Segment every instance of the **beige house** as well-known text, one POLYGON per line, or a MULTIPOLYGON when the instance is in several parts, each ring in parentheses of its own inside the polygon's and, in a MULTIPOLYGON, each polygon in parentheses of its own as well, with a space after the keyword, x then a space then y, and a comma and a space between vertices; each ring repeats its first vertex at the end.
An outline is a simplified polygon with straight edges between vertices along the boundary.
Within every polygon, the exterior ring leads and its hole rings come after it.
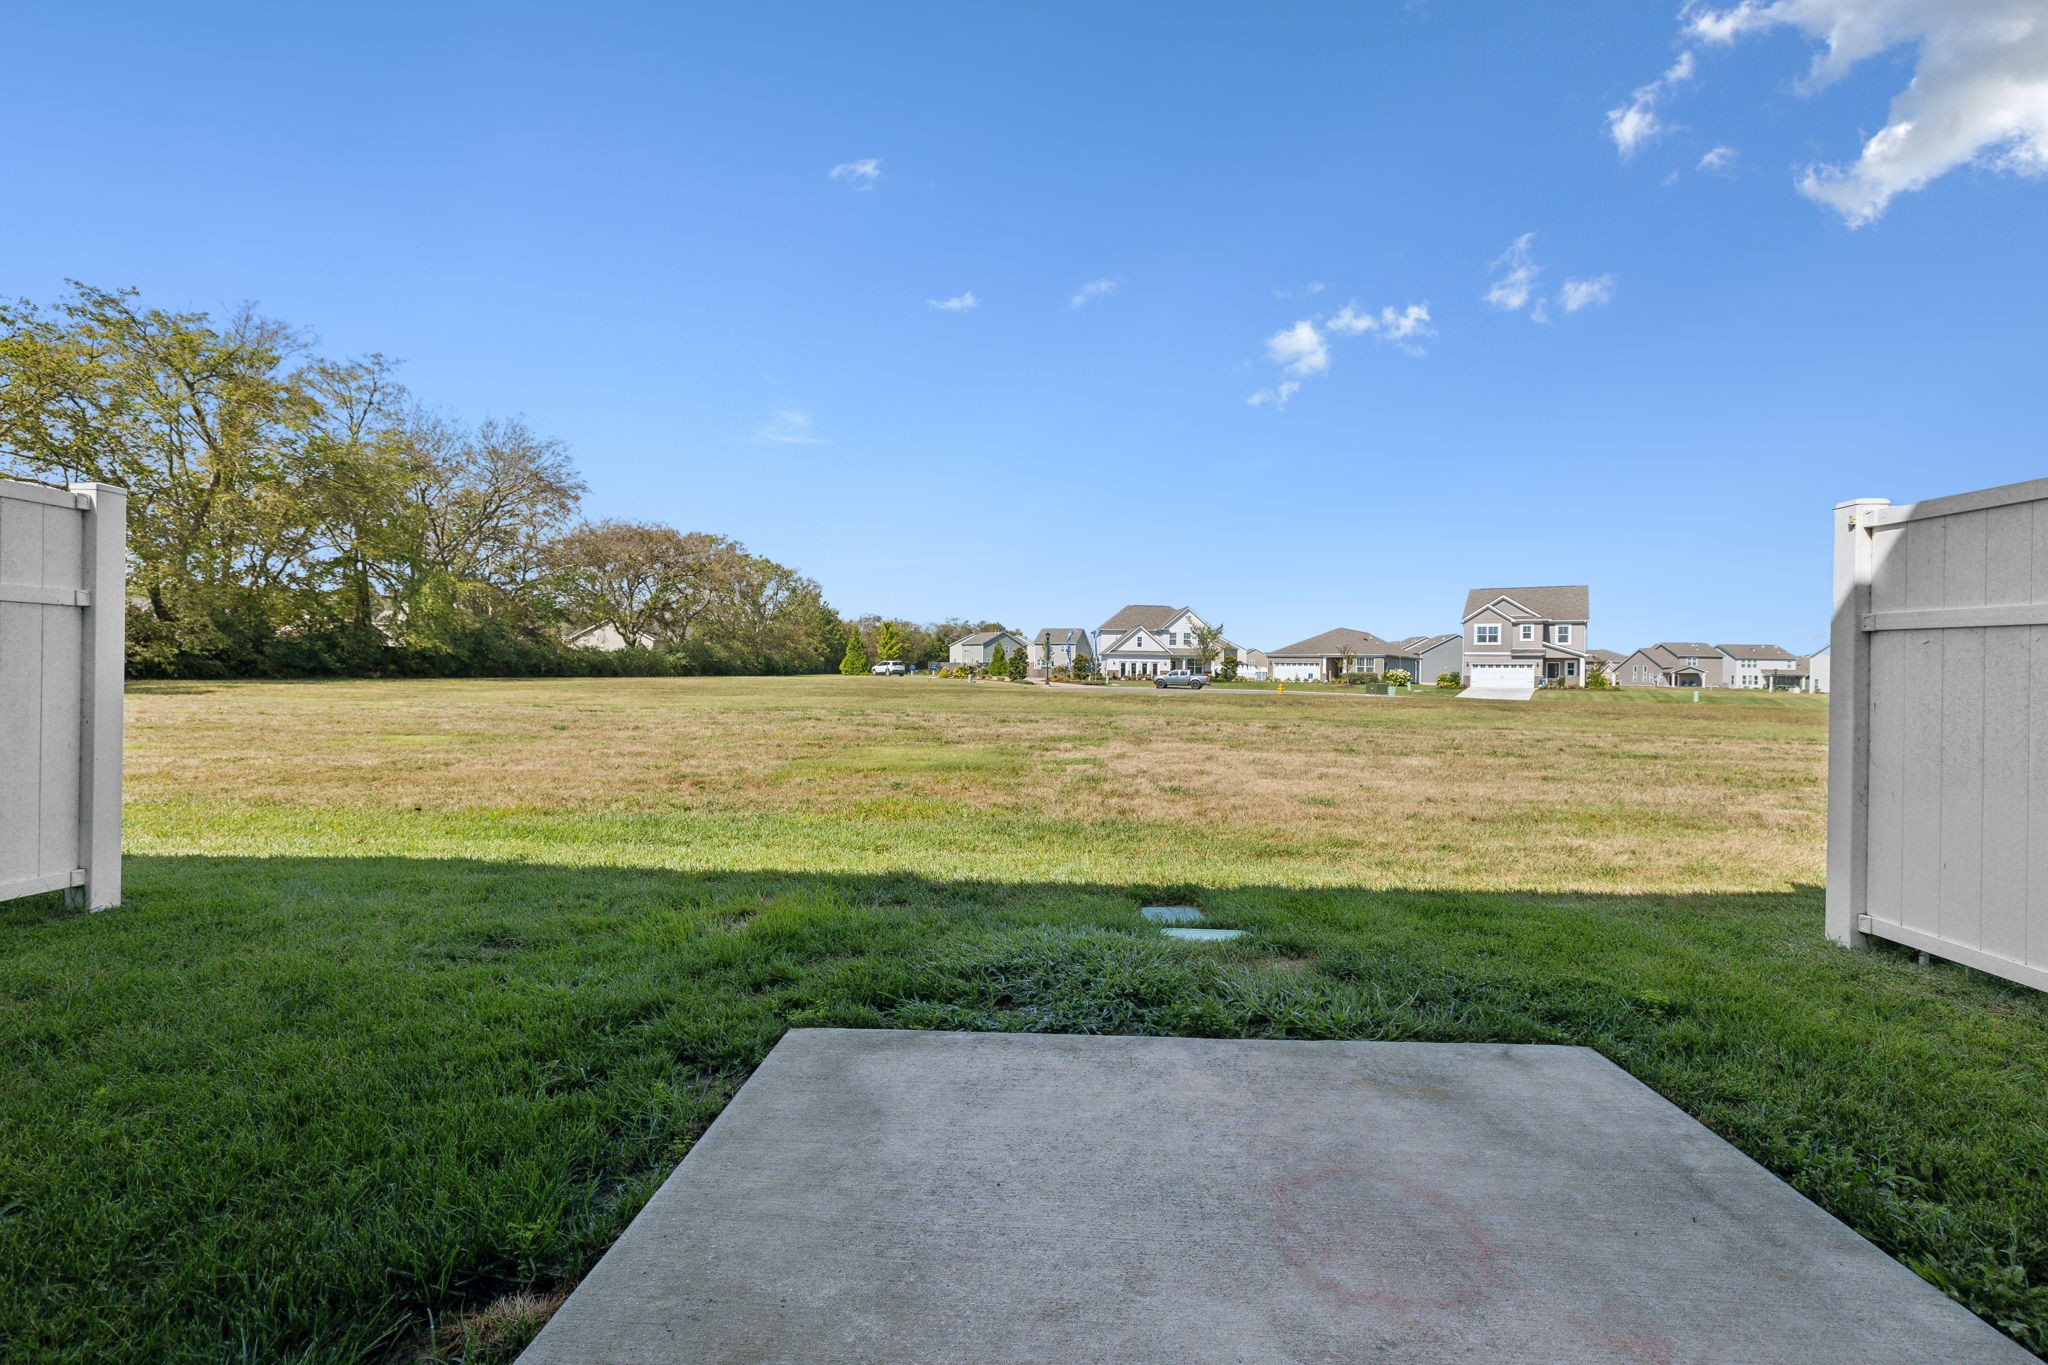
POLYGON ((998 645, 1004 650, 1006 658, 1017 650, 1026 649, 1028 642, 1020 634, 1004 630, 974 632, 952 642, 947 653, 951 665, 981 668, 988 666, 998 645))
POLYGON ((1595 649, 1587 651, 1587 673, 1597 671, 1605 675, 1610 682, 1618 682, 1620 670, 1627 661, 1627 656, 1611 650, 1595 649))
POLYGON ((1346 673, 1381 673, 1388 667, 1406 666, 1395 644, 1371 633, 1348 628, 1336 628, 1280 648, 1267 651, 1271 679, 1277 682, 1334 681, 1346 673), (1396 656, 1396 662, 1389 664, 1389 656, 1396 656))
MULTIPOLYGON (((1136 604, 1124 607, 1099 627, 1100 668, 1106 677, 1149 677, 1179 669, 1200 670, 1198 633, 1211 629, 1207 623, 1189 608, 1136 604)), ((1229 654, 1242 657, 1243 651, 1231 641, 1216 639, 1217 660, 1229 654)))
POLYGON ((1490 691, 1532 689, 1539 685, 1582 686, 1588 652, 1589 588, 1583 584, 1529 587, 1473 589, 1468 593, 1463 620, 1464 672, 1468 687, 1490 691))

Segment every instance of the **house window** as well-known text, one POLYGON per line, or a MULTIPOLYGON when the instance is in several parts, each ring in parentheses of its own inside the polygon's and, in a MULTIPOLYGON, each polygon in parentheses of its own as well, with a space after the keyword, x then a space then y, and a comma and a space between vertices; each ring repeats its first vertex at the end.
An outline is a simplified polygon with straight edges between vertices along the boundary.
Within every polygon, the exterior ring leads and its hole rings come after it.
POLYGON ((1572 641, 1571 625, 1561 624, 1554 627, 1554 638, 1557 643, 1568 644, 1572 641))
POLYGON ((1478 644, 1499 644, 1501 639, 1500 628, 1499 624, 1481 624, 1474 627, 1474 641, 1478 644))
POLYGON ((1531 641, 1535 639, 1535 625, 1525 623, 1520 626, 1520 639, 1524 641, 1531 641))
POLYGON ((1573 660, 1567 660, 1565 663, 1565 672, 1567 677, 1573 677, 1577 676, 1577 662, 1573 660))

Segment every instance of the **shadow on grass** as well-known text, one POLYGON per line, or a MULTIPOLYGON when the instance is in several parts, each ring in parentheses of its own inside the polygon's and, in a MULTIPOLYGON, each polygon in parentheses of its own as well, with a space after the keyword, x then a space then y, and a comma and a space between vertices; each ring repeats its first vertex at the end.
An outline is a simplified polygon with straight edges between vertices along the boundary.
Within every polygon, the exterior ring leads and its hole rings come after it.
POLYGON ((2048 1128, 2048 999, 1989 978, 1886 951, 1850 954, 1822 942, 1820 892, 1678 897, 943 881, 914 876, 662 871, 435 859, 131 857, 128 905, 96 917, 67 913, 55 897, 0 905, 0 1035, 11 1082, 0 1098, 0 1359, 132 1360, 409 1358, 446 1318, 521 1288, 573 1281, 596 1259, 787 1027, 811 1025, 1586 1044, 1598 1048, 1958 1298, 2039 1351, 2048 1337, 2048 1128), (1222 946, 1165 941, 1136 911, 1153 902, 1192 903, 1250 937, 1222 946))

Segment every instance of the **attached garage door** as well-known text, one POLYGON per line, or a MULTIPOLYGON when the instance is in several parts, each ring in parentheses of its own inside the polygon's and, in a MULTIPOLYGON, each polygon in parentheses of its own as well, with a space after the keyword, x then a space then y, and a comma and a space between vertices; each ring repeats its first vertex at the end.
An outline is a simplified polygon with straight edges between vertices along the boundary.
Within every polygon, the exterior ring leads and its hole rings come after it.
POLYGON ((1536 685, 1536 665, 1526 663, 1501 664, 1475 663, 1470 666, 1470 686, 1481 689, 1533 689, 1536 685))

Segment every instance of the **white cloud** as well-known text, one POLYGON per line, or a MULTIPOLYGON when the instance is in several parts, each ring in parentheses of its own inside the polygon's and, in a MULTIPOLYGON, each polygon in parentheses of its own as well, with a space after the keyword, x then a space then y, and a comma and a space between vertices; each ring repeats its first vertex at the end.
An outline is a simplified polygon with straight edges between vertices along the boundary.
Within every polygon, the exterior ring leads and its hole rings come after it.
POLYGON ((866 158, 836 165, 828 172, 828 178, 846 183, 855 190, 864 192, 870 190, 881 177, 881 164, 878 158, 866 158))
POLYGON ((944 311, 959 312, 971 311, 978 307, 980 301, 974 293, 969 291, 943 300, 935 299, 928 300, 928 304, 931 308, 944 311))
POLYGON ((1533 260, 1531 247, 1535 233, 1520 235, 1490 267, 1498 273, 1485 297, 1485 301, 1506 311, 1519 311, 1529 303, 1535 282, 1542 270, 1533 260))
POLYGON ((1612 273, 1586 279, 1567 279, 1558 292, 1558 302, 1566 313, 1575 313, 1585 308, 1603 305, 1611 300, 1616 281, 1612 273))
POLYGON ((1071 310, 1080 308, 1093 299, 1109 295, 1118 288, 1116 279, 1102 278, 1087 283, 1079 287, 1071 297, 1068 306, 1071 310))
POLYGON ((1656 105, 1677 86, 1693 78, 1695 71, 1695 56, 1689 50, 1681 53, 1674 63, 1657 80, 1636 89, 1628 103, 1608 111, 1607 116, 1610 136, 1624 158, 1632 156, 1639 148, 1666 131, 1666 126, 1655 111, 1656 105))
POLYGON ((812 433, 812 420, 805 412, 794 410, 782 410, 772 414, 769 421, 756 430, 755 439, 763 442, 792 445, 810 445, 826 443, 825 439, 812 433))
POLYGON ((1699 160, 1697 170, 1708 172, 1719 172, 1731 168, 1737 159, 1736 149, 1726 145, 1717 145, 1704 154, 1699 160))
MULTIPOLYGON (((1484 300, 1505 311, 1519 312, 1526 308, 1529 320, 1540 324, 1550 322, 1549 299, 1537 293, 1536 285, 1544 269, 1534 260, 1532 246, 1535 233, 1526 233, 1516 239, 1490 266, 1496 274, 1484 300)), ((1556 292, 1555 302, 1567 314, 1609 302, 1617 280, 1611 273, 1594 277, 1567 278, 1556 292)))
POLYGON ((1325 373, 1329 365, 1329 354, 1326 341, 1311 320, 1303 319, 1268 338, 1266 345, 1269 358, 1287 373, 1302 376, 1325 373))
POLYGON ((1688 8, 1688 32, 1701 41, 1728 45, 1750 34, 1788 25, 1821 44, 1803 83, 1808 91, 1825 88, 1868 59, 1903 46, 1917 47, 1917 65, 1907 87, 1893 98, 1885 127, 1867 139, 1854 163, 1809 166, 1797 182, 1801 193, 1841 214, 1852 227, 1873 222, 1896 195, 1921 189, 1958 166, 1969 164, 2030 176, 2048 175, 2048 10, 2037 0, 1745 0, 1729 9, 1688 8))
POLYGON ((1428 303, 1411 304, 1401 309, 1385 305, 1377 315, 1368 310, 1359 310, 1355 303, 1347 303, 1344 308, 1327 320, 1326 327, 1331 335, 1357 335, 1369 333, 1418 355, 1424 353, 1418 341, 1434 335, 1428 303))
POLYGON ((1326 283, 1321 281, 1313 281, 1297 290, 1290 287, 1276 288, 1272 291, 1275 298, 1283 300, 1291 298, 1298 294, 1305 296, 1311 296, 1321 293, 1328 287, 1326 283))
POLYGON ((1357 310, 1355 303, 1347 303, 1339 312, 1328 319, 1327 327, 1334 334, 1355 335, 1376 329, 1378 321, 1369 311, 1361 312, 1357 310))
POLYGON ((1403 308, 1385 306, 1376 314, 1353 303, 1348 303, 1334 315, 1301 319, 1266 339, 1267 357, 1291 378, 1252 394, 1246 401, 1252 405, 1282 408, 1301 387, 1300 379, 1329 372, 1331 338, 1373 334, 1416 355, 1423 354, 1419 340, 1434 335, 1428 303, 1411 304, 1403 308))

